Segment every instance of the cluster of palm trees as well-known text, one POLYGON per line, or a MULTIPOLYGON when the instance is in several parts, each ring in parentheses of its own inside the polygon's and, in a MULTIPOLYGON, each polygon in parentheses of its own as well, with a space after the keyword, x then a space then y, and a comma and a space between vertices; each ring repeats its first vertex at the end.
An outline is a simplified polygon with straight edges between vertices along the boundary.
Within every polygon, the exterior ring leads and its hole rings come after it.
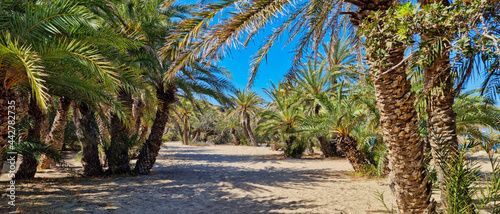
MULTIPOLYGON (((495 1, 421 1, 419 6, 392 0, 367 1, 363 0, 330 1, 326 0, 293 1, 281 0, 224 0, 206 4, 200 7, 159 0, 0 0, 0 104, 16 101, 16 151, 22 154, 22 162, 15 178, 33 178, 38 168, 48 167, 58 158, 68 126, 73 124, 76 137, 81 145, 84 174, 90 176, 130 173, 147 174, 154 165, 166 132, 176 132, 184 144, 216 138, 221 141, 257 146, 264 143, 273 143, 283 148, 286 156, 300 157, 306 148, 318 147, 326 157, 344 154, 357 172, 375 168, 380 173, 388 173, 396 200, 396 207, 399 213, 424 213, 433 211, 426 155, 432 154, 436 167, 444 208, 447 208, 446 163, 458 156, 458 144, 471 141, 493 144, 500 141, 493 133, 500 128, 500 112, 491 100, 499 94, 500 25, 498 21, 499 3, 495 1), (284 80, 270 86, 266 91, 271 100, 267 103, 252 90, 235 90, 229 80, 229 72, 213 63, 224 57, 231 46, 245 46, 269 23, 280 24, 265 40, 252 61, 250 86, 261 62, 278 39, 288 37, 287 44, 297 39, 293 68, 284 80), (483 90, 462 93, 462 88, 476 69, 486 74, 483 90), (216 101, 222 106, 216 107, 206 102, 206 97, 216 101), (130 160, 138 152, 135 168, 131 169, 130 160)), ((8 109, 0 109, 0 152, 5 153, 10 135, 7 121, 8 109)))
MULTIPOLYGON (((174 103, 182 96, 192 100, 195 95, 211 97, 224 105, 230 101, 225 94, 233 89, 227 78, 227 71, 202 60, 190 62, 173 73, 168 71, 172 61, 171 55, 161 52, 172 27, 192 9, 194 5, 168 5, 161 1, 71 1, 67 0, 40 1, 2 0, 0 10, 1 42, 0 47, 2 59, 0 68, 2 80, 2 102, 16 100, 17 110, 17 149, 24 157, 15 178, 31 178, 35 175, 39 162, 43 162, 41 168, 50 166, 51 158, 58 158, 54 155, 47 158, 32 150, 45 148, 46 154, 55 154, 47 151, 62 149, 65 129, 70 117, 76 128, 76 133, 82 149, 82 160, 85 176, 103 175, 103 163, 107 164, 109 173, 119 174, 130 172, 129 149, 138 142, 141 148, 134 171, 141 174, 148 173, 154 163, 162 142, 163 133, 174 103), (100 160, 99 147, 105 151, 106 160, 100 160)), ((1 152, 6 150, 7 128, 2 124, 1 152)), ((2 121, 8 112, 2 111, 2 121)))

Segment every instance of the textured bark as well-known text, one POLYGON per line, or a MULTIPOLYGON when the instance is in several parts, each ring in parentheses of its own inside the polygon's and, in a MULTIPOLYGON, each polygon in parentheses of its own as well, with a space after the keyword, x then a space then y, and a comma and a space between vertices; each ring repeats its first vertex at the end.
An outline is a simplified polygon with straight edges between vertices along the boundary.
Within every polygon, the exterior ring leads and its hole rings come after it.
MULTIPOLYGON (((42 134, 43 130, 48 128, 44 124, 47 119, 47 115, 39 106, 34 98, 31 98, 30 100, 28 112, 33 121, 33 126, 29 128, 27 137, 26 138, 27 141, 37 142, 41 142, 42 134)), ((23 158, 18 170, 15 176, 18 179, 34 178, 37 170, 38 163, 35 157, 30 154, 23 154, 23 158)))
MULTIPOLYGON (((401 213, 426 213, 433 212, 433 205, 430 201, 431 193, 431 186, 429 185, 427 173, 425 169, 423 152, 424 142, 420 137, 418 126, 417 113, 414 107, 415 97, 411 90, 411 85, 406 74, 406 65, 399 63, 403 60, 405 48, 393 43, 391 48, 387 47, 385 42, 375 47, 365 47, 367 54, 367 59, 371 72, 375 77, 374 82, 377 105, 380 112, 380 120, 384 135, 384 141, 388 148, 389 163, 391 170, 389 177, 396 202, 396 212, 401 213), (386 56, 376 53, 382 49, 388 52, 386 56), (381 66, 377 68, 377 62, 385 61, 381 66)), ((387 10, 396 1, 388 0, 373 1, 359 0, 347 0, 358 6, 358 11, 351 13, 351 20, 354 25, 361 23, 373 12, 387 10)), ((384 29, 384 23, 380 22, 378 29, 384 29)), ((369 23, 377 20, 368 20, 369 23)), ((364 35, 370 37, 375 35, 364 35)))
POLYGON ((234 146, 235 145, 240 145, 240 143, 238 138, 236 134, 236 130, 235 128, 231 128, 230 131, 231 136, 232 136, 234 146))
MULTIPOLYGON (((68 119, 68 114, 71 101, 70 99, 63 97, 59 97, 59 103, 55 117, 49 132, 45 138, 45 143, 52 146, 55 149, 59 151, 62 150, 63 145, 63 141, 65 129, 68 119)), ((41 158, 41 162, 40 169, 44 169, 51 167, 55 162, 51 159, 44 156, 41 158)))
MULTIPOLYGON (((431 66, 424 69, 424 89, 429 93, 426 109, 428 115, 427 120, 427 129, 429 136, 429 143, 431 148, 437 174, 437 179, 441 194, 441 201, 442 209, 445 210, 448 208, 446 190, 445 172, 447 169, 447 164, 450 160, 458 155, 458 140, 456 132, 456 114, 453 110, 453 106, 455 97, 451 67, 449 59, 449 52, 445 52, 438 55, 431 66)), ((436 36, 441 36, 447 33, 435 29, 435 35, 423 34, 422 37, 423 41, 429 40, 436 36)), ((437 0, 423 0, 420 2, 424 5, 435 3, 437 0)), ((450 3, 446 0, 440 0, 443 4, 447 5, 450 3)), ((451 44, 444 44, 447 46, 451 44)))
POLYGON ((175 94, 177 89, 173 85, 164 90, 163 87, 157 88, 156 92, 159 103, 154 122, 148 140, 146 140, 139 155, 136 166, 134 171, 139 174, 145 174, 149 173, 155 162, 161 146, 162 144, 162 138, 165 127, 169 117, 170 105, 176 101, 175 94))
POLYGON ((368 164, 368 162, 363 154, 358 148, 358 144, 357 139, 353 137, 348 135, 349 136, 338 136, 337 139, 337 143, 344 153, 346 157, 349 161, 353 167, 356 172, 360 172, 362 170, 362 166, 368 164))
POLYGON ((111 121, 111 142, 109 147, 105 151, 108 164, 108 170, 113 174, 121 174, 126 173, 130 171, 128 151, 127 141, 129 140, 129 131, 116 114, 113 114, 111 121))
POLYGON ((78 109, 79 109, 79 113, 75 110, 73 111, 74 117, 74 121, 76 128, 77 136, 82 145, 82 159, 81 159, 84 171, 84 176, 100 176, 103 172, 99 157, 99 153, 98 149, 99 139, 97 126, 97 122, 93 111, 85 104, 81 104, 78 109))
MULTIPOLYGON (((414 95, 411 91, 411 85, 406 75, 404 66, 382 76, 375 84, 377 104, 381 115, 381 123, 384 135, 384 141, 388 148, 389 163, 391 170, 389 176, 393 183, 393 190, 396 197, 396 203, 398 212, 403 213, 423 213, 427 212, 430 204, 431 188, 428 182, 428 178, 424 164, 424 157, 423 150, 424 142, 420 137, 418 126, 417 113, 414 107, 415 99, 414 95)), ((404 52, 403 48, 390 51, 390 62, 394 65, 398 63, 403 59, 404 52)))
MULTIPOLYGON (((130 171, 130 167, 129 163, 130 161, 128 153, 129 152, 129 148, 127 144, 130 139, 132 132, 120 119, 116 113, 112 113, 111 126, 110 128, 111 138, 109 146, 105 150, 106 157, 109 169, 108 170, 113 174, 122 174, 126 173, 130 171)), ((133 101, 131 96, 123 90, 120 90, 119 95, 119 99, 125 104, 127 108, 132 109, 133 107, 133 101)))

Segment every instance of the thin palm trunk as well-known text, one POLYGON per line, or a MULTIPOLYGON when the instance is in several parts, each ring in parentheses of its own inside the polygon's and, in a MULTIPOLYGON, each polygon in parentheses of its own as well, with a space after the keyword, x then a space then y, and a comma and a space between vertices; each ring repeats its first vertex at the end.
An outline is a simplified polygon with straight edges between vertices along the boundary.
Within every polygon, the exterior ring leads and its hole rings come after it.
MULTIPOLYGON (((55 117, 50 130, 48 134, 45 138, 45 143, 52 146, 55 149, 59 151, 62 150, 63 144, 63 140, 66 126, 68 119, 69 108, 71 103, 71 100, 65 97, 59 97, 59 103, 55 117)), ((43 169, 49 168, 50 166, 54 164, 54 160, 47 158, 44 155, 41 159, 41 163, 40 168, 43 169)))
POLYGON ((176 101, 175 94, 176 90, 175 86, 172 85, 165 90, 161 87, 157 88, 157 97, 159 101, 159 105, 157 110, 155 119, 148 140, 146 140, 139 155, 136 166, 134 171, 139 174, 145 174, 149 173, 155 162, 161 146, 162 144, 162 138, 165 127, 169 117, 169 113, 171 105, 176 101))
POLYGON ((84 176, 98 176, 103 173, 102 166, 99 157, 98 145, 99 143, 99 132, 97 128, 97 122, 93 111, 85 104, 81 104, 78 108, 79 110, 79 114, 76 108, 73 110, 74 116, 74 121, 76 128, 76 133, 78 138, 82 145, 82 159, 81 159, 84 171, 84 176))
POLYGON ((368 164, 368 162, 363 154, 358 148, 358 144, 357 139, 351 136, 347 135, 348 136, 340 136, 336 138, 337 142, 337 143, 344 153, 346 157, 349 161, 353 167, 356 172, 360 172, 361 171, 363 166, 368 164))
MULTIPOLYGON (((47 115, 39 106, 34 98, 30 99, 28 114, 32 117, 33 121, 33 126, 28 130, 27 141, 32 141, 41 142, 42 135, 43 129, 48 128, 42 124, 47 120, 47 115)), ((34 178, 37 170, 38 162, 35 156, 31 154, 23 154, 23 158, 15 177, 19 179, 25 179, 34 178)))
MULTIPOLYGON (((415 97, 406 73, 406 65, 402 63, 405 53, 405 48, 392 42, 392 47, 387 47, 389 39, 379 38, 385 32, 372 31, 375 35, 363 35, 369 38, 373 37, 385 41, 376 46, 365 46, 368 65, 370 66, 371 74, 375 76, 374 82, 377 105, 380 112, 380 121, 384 135, 383 138, 388 148, 389 163, 391 171, 389 175, 392 190, 396 200, 396 212, 401 213, 426 213, 433 212, 434 207, 430 200, 431 196, 431 187, 428 181, 428 176, 425 167, 423 150, 424 144, 418 129, 417 113, 414 107, 415 97), (378 50, 385 50, 386 54, 379 54, 378 50), (385 62, 380 64, 376 62, 385 62)), ((363 22, 366 17, 375 11, 385 11, 397 1, 391 0, 383 0, 374 2, 365 0, 359 1, 349 0, 347 1, 358 6, 358 12, 352 13, 351 20, 355 26, 363 22)), ((379 22, 377 29, 384 29, 384 22, 379 22)))
POLYGON ((258 144, 256 140, 250 125, 250 118, 249 114, 245 112, 244 115, 245 113, 245 121, 246 119, 245 126, 246 126, 245 128, 247 131, 249 139, 253 146, 258 147, 258 144))
POLYGON ((183 144, 185 145, 189 145, 189 124, 188 117, 186 116, 184 116, 183 127, 183 144))

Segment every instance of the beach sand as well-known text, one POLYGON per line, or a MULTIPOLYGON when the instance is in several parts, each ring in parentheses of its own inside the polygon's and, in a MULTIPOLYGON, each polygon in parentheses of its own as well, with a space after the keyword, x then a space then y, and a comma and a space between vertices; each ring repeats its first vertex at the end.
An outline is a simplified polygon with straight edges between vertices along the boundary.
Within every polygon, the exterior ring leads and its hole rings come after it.
MULTIPOLYGON (((280 151, 271 151, 269 147, 257 147, 224 145, 208 146, 184 146, 179 142, 167 142, 161 150, 156 163, 149 175, 94 178, 85 178, 77 176, 81 171, 81 164, 71 159, 67 161, 65 169, 49 169, 36 174, 36 179, 16 184, 16 203, 18 212, 39 213, 166 213, 171 214, 184 213, 188 214, 199 213, 329 213, 336 214, 384 213, 386 209, 374 194, 377 192, 384 193, 385 202, 391 207, 394 199, 389 189, 387 179, 371 179, 353 176, 353 170, 347 159, 323 159, 319 158, 283 159, 280 151)), ((0 208, 5 211, 7 202, 1 201, 0 208)), ((7 183, 3 181, 0 185, 7 187, 7 183)), ((4 193, 2 199, 6 199, 4 193)))

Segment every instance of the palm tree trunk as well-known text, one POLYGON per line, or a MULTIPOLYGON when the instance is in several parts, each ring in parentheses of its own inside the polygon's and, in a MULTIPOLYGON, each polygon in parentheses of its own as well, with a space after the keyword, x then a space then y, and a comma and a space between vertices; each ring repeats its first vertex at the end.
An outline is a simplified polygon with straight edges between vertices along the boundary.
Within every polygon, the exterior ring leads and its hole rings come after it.
POLYGON ((356 172, 360 172, 362 170, 362 166, 368 164, 368 162, 363 154, 358 148, 358 144, 357 139, 351 136, 347 135, 348 136, 341 136, 337 137, 337 143, 344 153, 346 157, 349 161, 353 167, 356 172))
POLYGON ((109 147, 105 150, 106 158, 108 163, 109 171, 113 174, 122 174, 126 173, 130 171, 128 151, 127 141, 129 140, 129 131, 123 123, 116 114, 113 114, 111 121, 111 142, 109 147))
MULTIPOLYGON (((58 108, 53 122, 50 130, 48 134, 45 138, 45 143, 52 146, 55 149, 59 151, 62 150, 64 134, 66 125, 68 120, 68 114, 71 101, 70 99, 63 97, 59 97, 59 103, 58 108)), ((49 167, 54 164, 53 160, 44 156, 41 159, 41 163, 40 168, 45 169, 49 167)))
POLYGON ((235 145, 239 145, 240 143, 238 139, 236 134, 236 130, 235 128, 231 128, 230 131, 231 136, 232 136, 234 146, 235 145))
MULTIPOLYGON (((449 52, 444 52, 437 56, 431 67, 424 68, 424 88, 429 94, 426 109, 428 115, 427 120, 427 129, 429 136, 429 141, 435 165, 439 187, 441 194, 441 204, 444 211, 448 208, 447 201, 445 173, 449 161, 458 155, 458 140, 456 132, 456 115, 453 110, 453 106, 455 97, 451 67, 449 59, 449 52)), ((423 34, 421 39, 424 41, 437 36, 445 35, 447 32, 436 31, 435 35, 423 34)), ((438 0, 421 0, 422 5, 427 5, 435 2, 438 0)), ((439 0, 444 4, 449 5, 448 0, 439 0)))
MULTIPOLYGON (((417 113, 414 107, 415 99, 414 95, 411 91, 411 84, 407 78, 405 66, 394 70, 393 72, 381 76, 377 82, 375 80, 376 98, 381 117, 380 121, 384 132, 384 141, 387 145, 389 153, 389 163, 391 171, 389 177, 393 183, 393 191, 396 197, 397 210, 401 213, 423 213, 428 211, 430 204, 431 188, 428 182, 428 177, 425 168, 424 162, 423 145, 424 141, 420 137, 418 126, 417 113)), ((404 48, 390 50, 390 64, 395 65, 403 60, 404 52, 404 48)), ((389 69, 383 68, 382 71, 389 69)))
POLYGON ((155 162, 161 146, 162 144, 162 138, 165 127, 169 117, 170 105, 176 101, 175 94, 176 90, 175 86, 171 85, 165 90, 161 87, 157 88, 156 93, 159 101, 159 105, 157 110, 155 119, 148 140, 146 140, 139 155, 134 171, 139 174, 145 174, 149 173, 155 162))
POLYGON ((189 123, 187 115, 184 116, 183 127, 183 144, 185 145, 189 145, 189 126, 188 122, 189 123))
POLYGON ((258 144, 255 138, 252 130, 250 124, 250 118, 249 113, 248 115, 245 111, 245 120, 246 120, 245 124, 248 134, 248 136, 253 146, 258 147, 258 144))
POLYGON ((433 66, 425 69, 425 84, 426 90, 430 90, 426 110, 428 115, 427 122, 427 128, 429 135, 429 142, 431 146, 432 154, 436 167, 437 179, 441 193, 441 197, 443 209, 447 209, 446 183, 444 175, 447 168, 447 163, 452 159, 458 155, 458 141, 456 131, 456 115, 453 109, 453 105, 455 96, 452 80, 448 53, 436 59, 433 66))
MULTIPOLYGON (((123 174, 129 172, 130 170, 128 151, 129 151, 128 142, 132 133, 132 130, 126 127, 116 113, 113 113, 111 120, 111 139, 109 147, 107 147, 105 151, 106 157, 108 163, 109 171, 113 174, 123 174)), ((119 99, 123 101, 127 108, 132 109, 133 105, 133 101, 131 96, 123 90, 120 90, 119 95, 119 99)))
MULTIPOLYGON (((392 190, 396 200, 396 212, 401 213, 426 213, 433 212, 434 204, 430 202, 431 194, 431 187, 428 181, 428 177, 425 167, 423 150, 424 142, 419 135, 417 113, 414 107, 415 99, 414 94, 411 90, 411 84, 407 76, 405 63, 401 63, 405 54, 405 48, 395 42, 391 43, 391 47, 387 47, 389 38, 380 37, 386 32, 370 31, 373 35, 363 35, 367 38, 376 38, 382 42, 374 46, 365 46, 367 61, 374 79, 377 105, 380 112, 380 121, 384 134, 383 138, 388 148, 389 163, 391 171, 389 175, 392 190), (379 50, 384 50, 386 54, 380 54, 379 50)), ((363 22, 366 17, 375 11, 385 11, 397 2, 394 0, 366 1, 349 0, 347 1, 358 6, 358 11, 351 14, 351 21, 355 26, 363 22)), ((376 29, 384 29, 386 23, 380 21, 376 29)))
POLYGON ((99 157, 99 153, 98 149, 99 139, 97 126, 97 122, 93 111, 85 104, 81 104, 78 108, 80 113, 78 113, 76 107, 73 112, 74 116, 74 121, 76 128, 76 133, 78 138, 82 145, 82 159, 81 159, 84 171, 84 176, 98 176, 103 173, 102 166, 99 157))
MULTIPOLYGON (((33 126, 28 130, 28 134, 26 140, 29 141, 34 141, 41 142, 42 134, 43 130, 48 128, 44 124, 47 119, 47 114, 40 108, 33 96, 30 100, 28 113, 33 120, 33 126)), ((19 169, 16 174, 15 177, 19 179, 34 178, 36 173, 38 164, 37 157, 32 154, 23 154, 23 158, 21 163, 19 169)))

